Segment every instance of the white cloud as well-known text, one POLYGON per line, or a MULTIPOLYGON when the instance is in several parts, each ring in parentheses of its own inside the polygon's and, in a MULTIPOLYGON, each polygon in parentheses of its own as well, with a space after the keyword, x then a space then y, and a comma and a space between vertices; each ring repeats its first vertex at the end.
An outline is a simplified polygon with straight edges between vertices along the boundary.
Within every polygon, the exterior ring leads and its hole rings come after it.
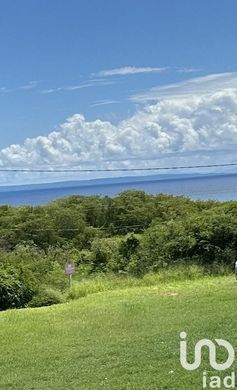
POLYGON ((90 79, 79 84, 71 85, 65 85, 67 86, 53 88, 47 89, 42 90, 41 93, 45 94, 49 94, 62 91, 75 91, 87 88, 96 87, 106 86, 109 85, 113 85, 115 81, 114 80, 98 79, 90 79))
POLYGON ((194 73, 201 72, 201 69, 200 68, 190 67, 184 67, 182 68, 177 68, 177 72, 180 73, 194 73))
POLYGON ((103 70, 97 73, 98 76, 106 77, 111 76, 122 76, 135 74, 146 73, 153 73, 162 72, 168 69, 166 68, 168 67, 138 67, 130 66, 127 66, 123 67, 106 70, 103 70))
POLYGON ((105 99, 103 100, 99 100, 93 103, 93 105, 92 103, 90 107, 105 106, 103 105, 117 104, 121 102, 117 100, 113 100, 105 99))
POLYGON ((237 72, 230 72, 228 73, 211 74, 206 76, 194 78, 187 80, 174 84, 167 85, 155 87, 141 94, 132 95, 130 99, 135 102, 145 103, 145 102, 164 99, 171 99, 184 97, 196 95, 202 95, 211 94, 218 91, 222 91, 232 89, 237 89, 237 72))
POLYGON ((13 145, 0 151, 0 167, 24 167, 28 168, 53 167, 105 168, 161 166, 214 163, 234 162, 237 144, 237 90, 223 90, 205 95, 184 95, 179 99, 164 99, 156 104, 147 106, 129 118, 115 125, 108 121, 97 120, 93 121, 86 121, 82 115, 76 114, 70 118, 56 130, 47 135, 25 140, 22 145, 13 145))
POLYGON ((23 85, 18 88, 18 89, 27 90, 33 89, 37 87, 39 84, 39 82, 37 81, 29 81, 28 83, 23 85))
POLYGON ((3 93, 18 92, 16 91, 31 90, 36 89, 40 82, 38 81, 30 81, 25 84, 15 87, 12 88, 0 87, 0 93, 5 94, 3 93))

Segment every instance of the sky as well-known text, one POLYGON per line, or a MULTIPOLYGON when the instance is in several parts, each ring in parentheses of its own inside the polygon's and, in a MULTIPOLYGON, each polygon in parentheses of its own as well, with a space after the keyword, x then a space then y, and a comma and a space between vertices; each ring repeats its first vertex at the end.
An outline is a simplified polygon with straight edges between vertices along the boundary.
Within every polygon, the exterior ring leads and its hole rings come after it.
MULTIPOLYGON (((36 0, 0 1, 0 168, 38 168, 71 167, 96 168, 143 167, 235 162, 235 152, 237 144, 237 27, 236 21, 237 0, 220 1, 208 0, 191 1, 185 0, 119 0, 36 0)), ((0 174, 1 184, 16 184, 26 182, 64 179, 63 175, 0 174)), ((92 178, 88 173, 76 178, 92 178)), ((72 180, 75 175, 66 176, 72 180)))

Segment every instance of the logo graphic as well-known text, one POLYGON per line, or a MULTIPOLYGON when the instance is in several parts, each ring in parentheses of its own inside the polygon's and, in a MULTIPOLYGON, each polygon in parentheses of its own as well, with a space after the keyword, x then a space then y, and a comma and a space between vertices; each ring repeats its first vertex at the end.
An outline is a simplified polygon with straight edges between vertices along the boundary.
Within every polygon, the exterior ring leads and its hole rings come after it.
POLYGON ((217 371, 223 371, 229 369, 232 365, 234 361, 235 357, 235 353, 234 349, 231 344, 227 341, 222 339, 215 339, 216 344, 212 341, 208 339, 201 340, 196 344, 195 349, 195 359, 193 363, 189 363, 187 360, 187 340, 186 342, 187 335, 184 331, 180 335, 181 340, 180 343, 180 361, 183 368, 189 371, 193 371, 199 368, 201 364, 202 358, 202 347, 208 347, 209 351, 209 361, 212 368, 217 371), (225 363, 217 363, 216 358, 216 352, 217 348, 216 343, 220 347, 225 348, 228 354, 228 357, 225 363))

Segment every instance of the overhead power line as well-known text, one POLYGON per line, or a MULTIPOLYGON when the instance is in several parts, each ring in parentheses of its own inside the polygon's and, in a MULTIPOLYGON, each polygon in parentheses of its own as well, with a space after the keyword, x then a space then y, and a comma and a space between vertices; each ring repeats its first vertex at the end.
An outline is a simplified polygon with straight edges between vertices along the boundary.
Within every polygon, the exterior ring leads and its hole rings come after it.
MULTIPOLYGON (((74 232, 81 231, 81 228, 60 228, 54 227, 56 228, 36 229, 32 229, 29 231, 24 231, 24 227, 18 227, 14 228, 2 227, 0 225, 0 231, 20 231, 27 234, 39 232, 48 232, 52 231, 67 232, 74 232)), ((146 227, 146 225, 142 224, 134 224, 130 225, 114 225, 106 227, 97 227, 94 229, 101 230, 110 230, 114 228, 115 229, 131 228, 142 227, 146 227)))
POLYGON ((95 172, 122 172, 143 171, 147 171, 170 170, 191 169, 202 168, 207 168, 226 167, 237 166, 237 161, 236 163, 212 164, 198 165, 178 166, 154 167, 120 168, 103 168, 99 169, 95 168, 62 168, 58 169, 42 168, 38 169, 26 168, 0 168, 0 172, 8 173, 6 172, 15 173, 72 173, 77 173, 82 172, 86 173, 95 172))

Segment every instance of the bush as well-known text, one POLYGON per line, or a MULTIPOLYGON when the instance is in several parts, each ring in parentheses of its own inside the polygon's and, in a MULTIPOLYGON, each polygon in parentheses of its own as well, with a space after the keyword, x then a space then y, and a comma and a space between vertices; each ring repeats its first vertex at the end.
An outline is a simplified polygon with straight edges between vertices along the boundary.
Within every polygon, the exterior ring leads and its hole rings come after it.
POLYGON ((44 288, 38 292, 33 298, 29 304, 29 307, 35 307, 50 306, 55 304, 64 303, 65 299, 62 293, 59 291, 55 289, 49 288, 44 288))
POLYGON ((45 284, 49 286, 51 286, 57 290, 63 291, 67 288, 68 284, 68 280, 65 274, 65 272, 61 265, 57 262, 55 261, 52 265, 52 269, 48 272, 45 278, 45 284))
POLYGON ((16 270, 12 268, 7 268, 5 269, 1 268, 0 271, 0 310, 5 310, 11 308, 18 308, 23 307, 31 300, 33 295, 35 291, 34 288, 34 284, 29 281, 27 281, 25 277, 20 273, 16 270))

